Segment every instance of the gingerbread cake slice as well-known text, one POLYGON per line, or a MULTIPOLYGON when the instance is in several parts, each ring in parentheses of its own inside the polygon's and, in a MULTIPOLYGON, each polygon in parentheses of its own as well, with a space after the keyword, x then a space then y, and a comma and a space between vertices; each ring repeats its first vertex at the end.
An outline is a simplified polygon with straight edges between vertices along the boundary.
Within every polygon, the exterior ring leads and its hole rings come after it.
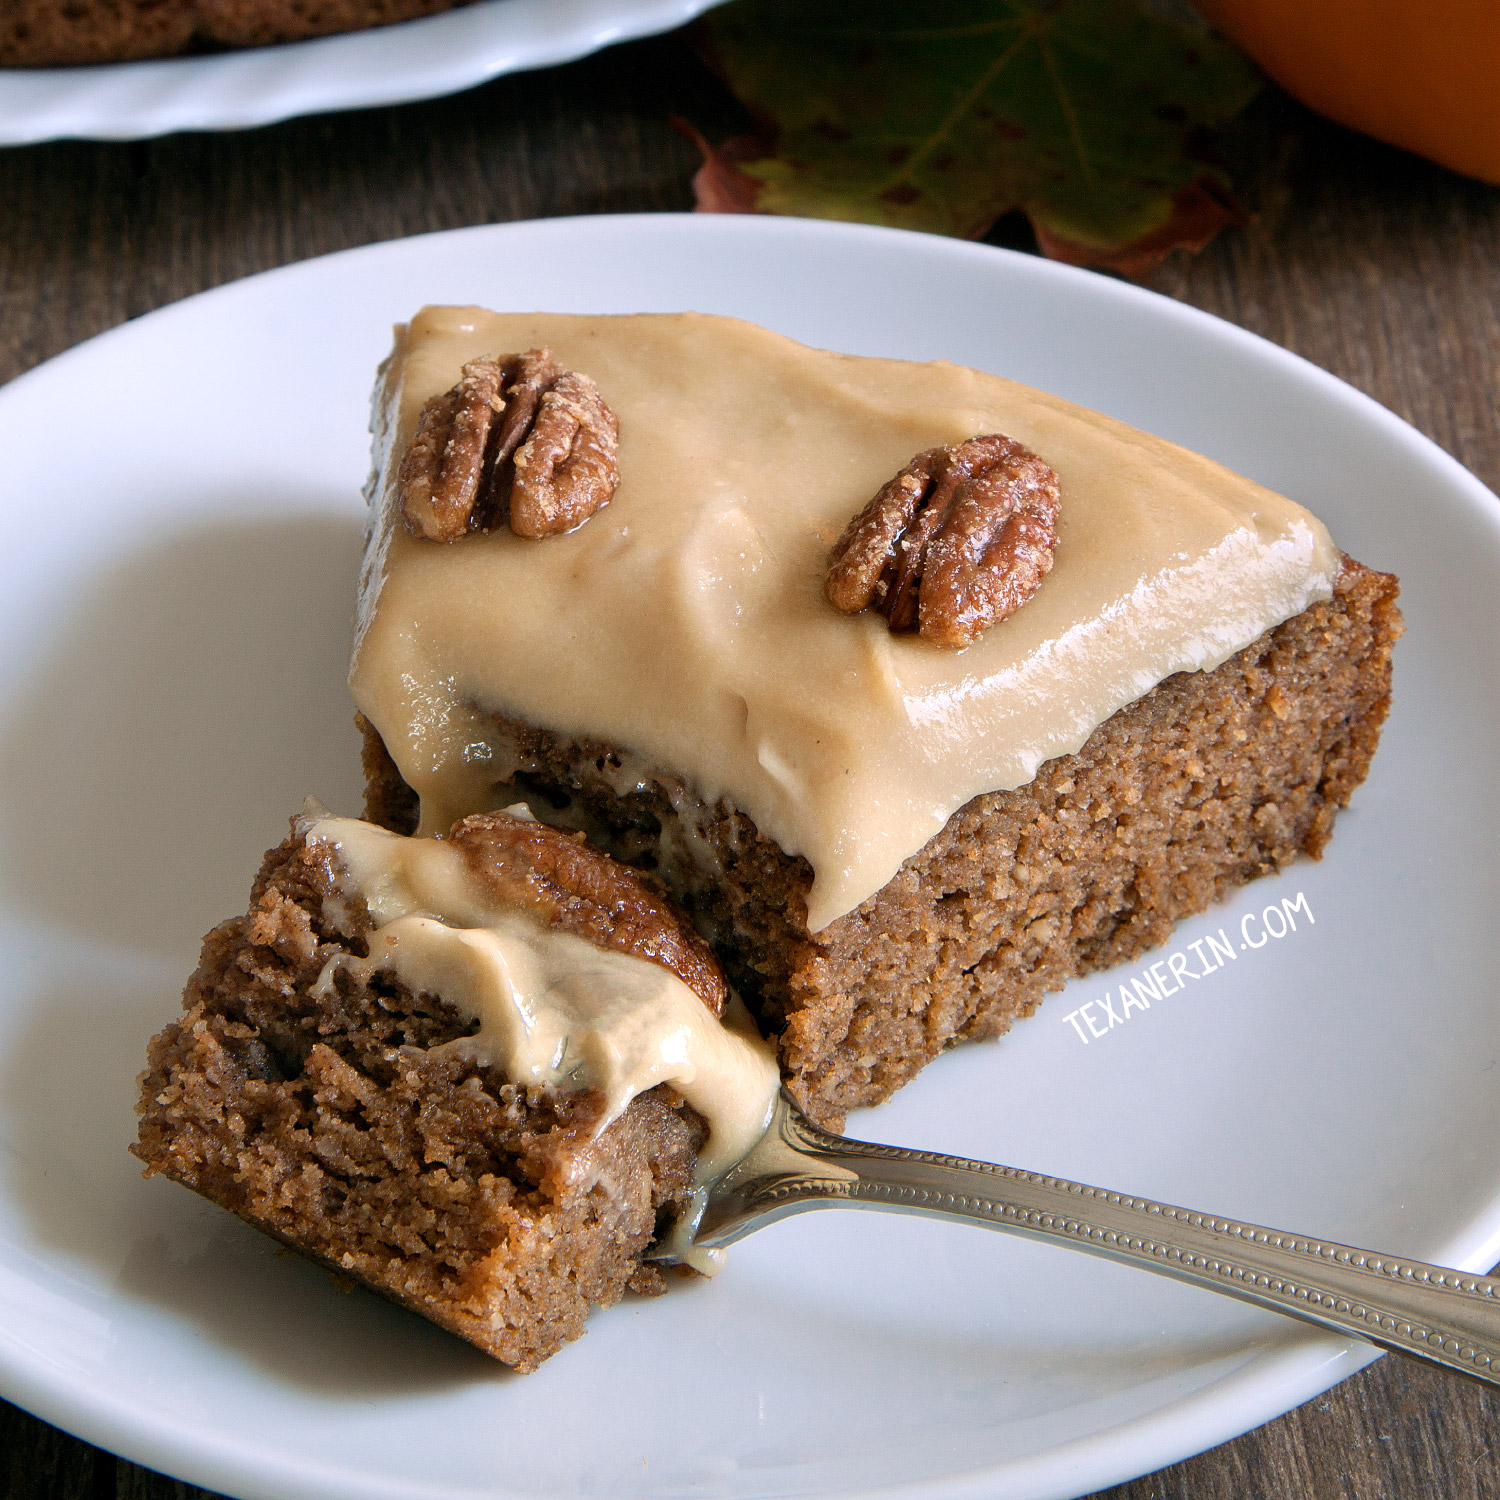
POLYGON ((827 354, 737 321, 693 315, 585 318, 429 308, 400 331, 377 390, 372 514, 351 683, 365 726, 369 816, 401 831, 438 832, 457 816, 516 801, 650 871, 683 904, 777 1044, 788 1089, 814 1120, 836 1127, 847 1109, 881 1100, 952 1042, 998 1034, 1072 976, 1131 959, 1235 885, 1324 847, 1337 811, 1366 774, 1388 703, 1391 649, 1400 631, 1395 580, 1344 557, 1308 511, 1194 454, 1061 400, 972 369, 827 354), (578 473, 593 487, 576 515, 558 500, 578 473), (588 402, 560 395, 562 375, 587 381, 588 402), (539 482, 552 530, 531 524, 539 482))
POLYGON ((151 1042, 135 1153, 149 1169, 179 1181, 305 1254, 405 1305, 525 1372, 582 1332, 590 1309, 661 1288, 661 1272, 642 1260, 651 1242, 693 1208, 706 1183, 745 1152, 763 1130, 779 1084, 773 1055, 729 996, 718 964, 684 919, 634 874, 566 834, 502 812, 466 819, 443 840, 406 838, 362 822, 309 812, 264 860, 247 913, 213 930, 185 994, 185 1013, 151 1042))

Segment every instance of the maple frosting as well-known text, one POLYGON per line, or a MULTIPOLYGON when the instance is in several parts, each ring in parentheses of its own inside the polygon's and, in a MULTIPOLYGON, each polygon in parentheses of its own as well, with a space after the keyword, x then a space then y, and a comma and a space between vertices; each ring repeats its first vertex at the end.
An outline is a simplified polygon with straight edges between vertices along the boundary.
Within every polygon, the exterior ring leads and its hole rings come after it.
POLYGON ((1179 447, 1025 385, 945 362, 921 364, 814 351, 747 322, 696 314, 583 317, 429 307, 400 330, 376 397, 376 482, 350 687, 421 802, 422 832, 444 832, 455 818, 515 800, 492 715, 607 743, 690 782, 706 800, 726 799, 813 871, 807 926, 815 932, 874 894, 972 797, 1026 784, 1045 760, 1076 751, 1100 723, 1175 672, 1212 669, 1262 633, 1331 594, 1339 556, 1322 525, 1300 506, 1179 447), (822 594, 828 551, 850 518, 919 451, 995 431, 1020 441, 1055 469, 1062 494, 1054 566, 1028 604, 961 652, 891 633, 878 614, 840 615, 822 594), (542 346, 595 380, 619 421, 619 485, 612 501, 574 533, 532 541, 502 529, 444 544, 414 538, 401 521, 394 473, 426 400, 453 385, 465 360, 542 346))
POLYGON ((298 821, 307 845, 332 850, 344 897, 362 897, 374 926, 366 958, 341 953, 330 959, 317 984, 327 987, 338 968, 392 972, 415 993, 435 993, 480 1026, 478 1032, 437 1049, 464 1052, 523 1085, 597 1089, 606 1099, 601 1130, 640 1093, 670 1082, 709 1124, 709 1138, 697 1161, 700 1181, 711 1182, 746 1154, 764 1132, 781 1082, 775 1057, 739 1001, 732 999, 722 1022, 678 976, 657 962, 595 945, 497 901, 457 847, 441 839, 405 837, 360 820, 323 815, 318 808, 298 821))

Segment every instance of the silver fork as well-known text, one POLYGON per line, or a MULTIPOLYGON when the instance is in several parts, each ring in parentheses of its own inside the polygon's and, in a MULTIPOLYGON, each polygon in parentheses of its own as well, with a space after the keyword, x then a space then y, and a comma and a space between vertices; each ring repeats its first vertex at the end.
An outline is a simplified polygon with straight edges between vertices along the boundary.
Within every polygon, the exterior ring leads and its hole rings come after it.
POLYGON ((659 1262, 685 1261, 730 1244, 769 1223, 806 1210, 834 1207, 865 1208, 936 1217, 1066 1245, 1189 1282, 1500 1387, 1500 1280, 1253 1225, 1000 1165, 856 1141, 816 1128, 783 1096, 761 1141, 710 1190, 698 1224, 666 1239, 654 1254, 659 1262))

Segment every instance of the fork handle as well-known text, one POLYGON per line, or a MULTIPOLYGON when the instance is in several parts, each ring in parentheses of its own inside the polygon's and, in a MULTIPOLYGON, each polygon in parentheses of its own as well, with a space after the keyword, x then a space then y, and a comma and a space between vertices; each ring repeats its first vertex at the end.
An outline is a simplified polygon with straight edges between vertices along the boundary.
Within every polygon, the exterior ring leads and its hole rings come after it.
MULTIPOLYGON (((762 1179, 752 1191, 758 1223, 806 1208, 849 1206, 933 1216, 1057 1242, 1230 1295, 1500 1387, 1500 1281, 1228 1219, 1005 1166, 861 1142, 826 1133, 802 1118, 782 1115, 783 1140, 801 1162, 799 1170, 762 1179)), ((717 1242, 739 1237, 731 1230, 717 1242)))

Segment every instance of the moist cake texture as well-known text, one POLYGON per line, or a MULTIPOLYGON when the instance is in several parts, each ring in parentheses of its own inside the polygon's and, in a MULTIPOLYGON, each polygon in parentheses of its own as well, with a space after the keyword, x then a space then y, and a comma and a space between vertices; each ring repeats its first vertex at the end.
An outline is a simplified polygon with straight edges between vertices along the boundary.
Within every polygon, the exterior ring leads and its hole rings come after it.
MULTIPOLYGON (((716 964, 687 926, 631 874, 564 835, 494 815, 469 820, 444 841, 404 841, 348 820, 299 818, 289 839, 267 855, 246 913, 211 932, 185 995, 185 1014, 153 1040, 142 1085, 138 1158, 292 1246, 420 1313, 524 1371, 582 1332, 587 1313, 633 1290, 660 1291, 662 1276, 641 1257, 665 1226, 693 1210, 722 1120, 704 1097, 708 1120, 669 1082, 638 1076, 639 1092, 616 1088, 617 1070, 590 1071, 586 1028, 557 1042, 546 1027, 554 989, 583 1004, 598 972, 614 991, 681 991, 713 1032, 726 993, 716 964), (408 891, 430 902, 433 892, 388 862, 350 883, 361 836, 366 844, 420 843, 412 853, 470 866, 478 926, 463 931, 402 907, 408 891), (527 985, 536 945, 516 941, 515 922, 490 944, 497 887, 516 923, 540 922, 564 955, 527 985), (491 969, 512 1014, 499 1018, 472 1003, 473 978, 491 969), (526 1019, 543 1045, 544 1082, 516 1064, 527 1052, 526 1019), (423 956, 422 926, 444 938, 423 956), (415 970, 395 955, 413 949, 415 970)), ((777 1085, 775 1067, 759 1042, 736 1044, 744 1064, 762 1127, 777 1085)), ((601 1047, 634 1066, 628 1014, 617 1007, 601 1047)), ((718 1155, 745 1150, 731 1130, 718 1155)), ((719 1094, 734 1093, 720 1069, 719 1094)))
POLYGON ((386 25, 448 10, 472 0, 66 0, 8 0, 0 9, 0 67, 56 67, 161 57, 197 50, 261 46, 386 25))
MULTIPOLYGON (((1338 812, 1366 775, 1389 706, 1390 652, 1401 631, 1395 579, 1346 559, 1331 597, 1278 626, 1212 672, 1176 674, 1102 724, 1077 753, 1050 760, 1025 787, 974 797, 879 893, 814 934, 805 924, 810 868, 762 835, 748 816, 723 802, 706 802, 685 780, 613 747, 496 719, 492 740, 509 745, 510 791, 551 821, 581 828, 620 858, 650 867, 691 913, 778 1046, 788 1092, 817 1123, 838 1130, 848 1109, 879 1103, 950 1044, 998 1035, 1072 977, 1121 964, 1166 940, 1176 922, 1302 854, 1320 857, 1338 812)), ((416 797, 365 722, 368 816, 399 828, 415 827, 416 797)))

